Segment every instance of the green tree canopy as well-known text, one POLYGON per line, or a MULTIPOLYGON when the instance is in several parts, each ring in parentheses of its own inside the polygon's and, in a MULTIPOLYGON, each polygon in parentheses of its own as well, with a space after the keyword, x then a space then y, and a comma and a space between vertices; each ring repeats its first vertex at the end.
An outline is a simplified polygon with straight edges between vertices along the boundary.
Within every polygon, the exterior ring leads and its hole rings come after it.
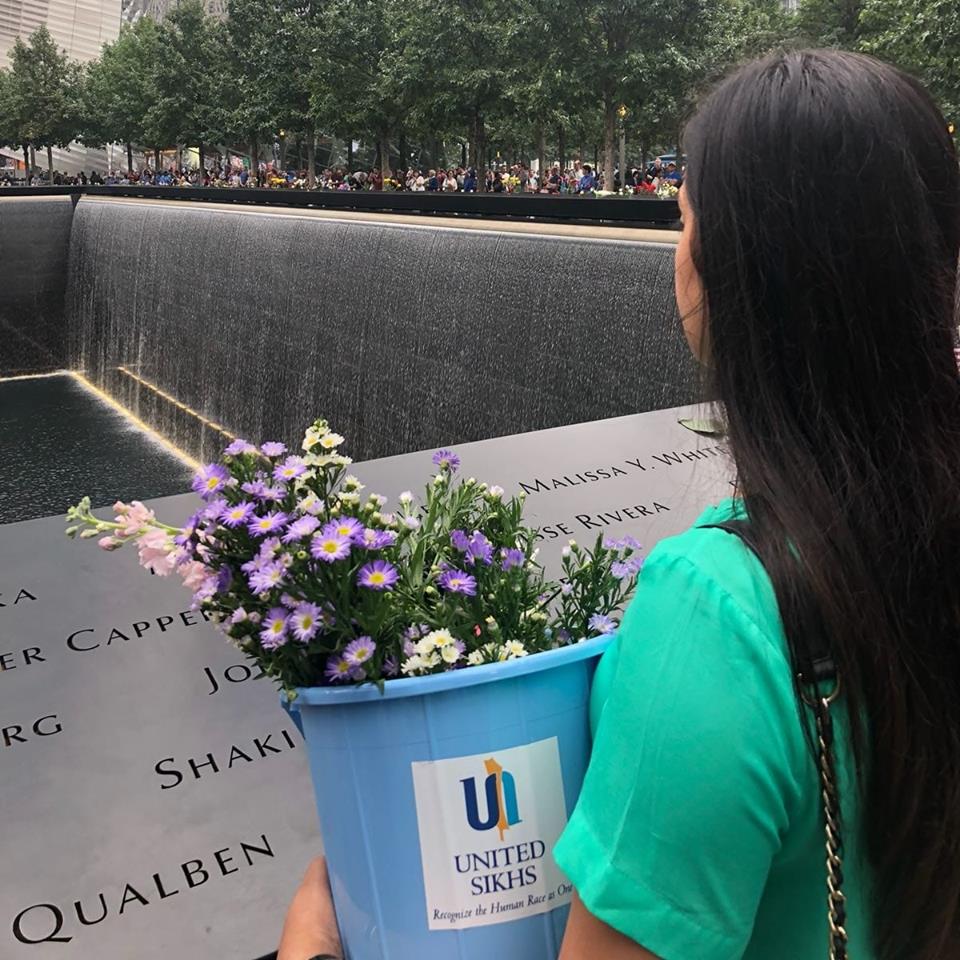
POLYGON ((135 24, 123 26, 117 40, 104 46, 100 58, 87 66, 83 88, 84 120, 81 138, 85 143, 98 146, 110 142, 126 143, 128 168, 133 168, 132 143, 160 148, 168 144, 153 141, 146 120, 157 100, 153 73, 161 54, 159 26, 150 18, 140 18, 135 24))
POLYGON ((8 86, 12 94, 8 109, 14 120, 15 138, 19 143, 47 149, 49 177, 53 178, 52 147, 68 145, 80 131, 80 102, 81 72, 79 66, 57 47, 46 25, 41 25, 25 43, 18 36, 11 51, 11 81, 8 86))

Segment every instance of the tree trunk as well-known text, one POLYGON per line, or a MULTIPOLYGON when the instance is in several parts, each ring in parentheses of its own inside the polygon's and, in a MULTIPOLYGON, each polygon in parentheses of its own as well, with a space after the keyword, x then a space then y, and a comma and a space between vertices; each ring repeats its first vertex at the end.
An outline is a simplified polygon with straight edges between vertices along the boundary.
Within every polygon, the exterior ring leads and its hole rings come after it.
POLYGON ((542 124, 538 126, 538 140, 537 145, 538 157, 538 181, 542 187, 545 176, 546 156, 546 137, 545 130, 542 124))
POLYGON ((409 164, 409 149, 405 133, 401 133, 399 140, 400 162, 401 174, 405 177, 409 164))
POLYGON ((48 145, 46 148, 47 152, 48 170, 48 181, 50 186, 52 186, 54 177, 53 164, 53 158, 52 145, 48 145))
POLYGON ((467 147, 467 142, 462 140, 461 145, 461 161, 460 166, 466 169, 468 160, 467 147))
POLYGON ((154 170, 155 174, 160 172, 161 160, 161 152, 159 147, 155 147, 154 152, 154 170))
POLYGON ((612 91, 607 91, 604 96, 604 189, 612 191, 614 180, 614 167, 615 161, 614 156, 617 115, 612 91))
POLYGON ((249 177, 253 177, 255 185, 259 185, 259 146, 256 136, 251 138, 249 146, 250 152, 250 170, 249 177))
POLYGON ((352 136, 347 139, 347 174, 353 173, 354 154, 352 136))
POLYGON ((380 155, 380 165, 381 179, 384 181, 392 176, 392 172, 390 164, 390 154, 389 139, 386 135, 382 135, 379 141, 378 147, 380 155))
POLYGON ((36 169, 37 165, 36 158, 36 151, 35 147, 31 142, 30 147, 30 164, 29 164, 31 172, 36 169))
POLYGON ((25 177, 28 182, 31 174, 29 151, 29 147, 25 143, 22 147, 24 157, 25 171, 25 177))
POLYGON ((205 154, 204 145, 201 140, 198 144, 199 169, 202 175, 204 170, 205 160, 205 154))
POLYGON ((562 124, 557 127, 558 153, 558 160, 561 170, 565 169, 565 130, 562 124))
POLYGON ((316 163, 315 155, 316 143, 315 131, 311 125, 307 132, 307 185, 309 189, 314 189, 316 185, 315 171, 316 163))
POLYGON ((619 159, 620 181, 620 187, 621 191, 625 190, 627 173, 626 164, 626 141, 625 126, 621 121, 619 143, 619 159))
POLYGON ((128 141, 126 144, 126 149, 128 165, 128 173, 133 171, 132 143, 128 141))

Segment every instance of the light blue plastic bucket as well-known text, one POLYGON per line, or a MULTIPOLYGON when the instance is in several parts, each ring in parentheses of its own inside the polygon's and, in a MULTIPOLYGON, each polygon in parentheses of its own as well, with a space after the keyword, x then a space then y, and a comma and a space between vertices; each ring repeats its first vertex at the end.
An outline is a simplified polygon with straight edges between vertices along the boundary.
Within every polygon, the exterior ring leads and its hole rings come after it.
POLYGON ((558 872, 547 844, 515 842, 510 838, 535 830, 544 804, 569 816, 579 794, 590 754, 589 695, 596 662, 611 641, 607 636, 530 657, 422 678, 408 678, 387 682, 383 693, 373 686, 301 688, 292 707, 300 713, 338 918, 348 960, 556 960, 568 914, 569 885, 562 881, 549 898, 556 906, 530 907, 528 887, 501 893, 500 885, 524 881, 528 867, 541 884, 558 872), (421 829, 430 835, 429 843, 450 844, 456 851, 456 897, 464 897, 468 878, 477 914, 488 908, 481 925, 430 930, 428 908, 434 925, 448 922, 437 914, 436 879, 425 885, 425 864, 421 849, 421 829), (559 754, 558 789, 548 794, 553 760, 542 777, 477 765, 477 777, 445 781, 447 769, 479 762, 522 766, 533 753, 540 757, 559 754), (441 816, 419 824, 417 802, 431 802, 432 791, 414 783, 414 763, 421 772, 428 769, 445 798, 441 816), (501 909, 507 900, 524 905, 519 917, 501 909), (451 791, 463 791, 464 804, 450 804, 451 791), (420 763, 468 758, 427 768, 420 763), (467 794, 480 797, 471 811, 467 794), (474 839, 464 847, 459 838, 467 834, 474 839), (500 822, 487 825, 499 809, 500 822), (524 917, 530 908, 546 911, 524 917))

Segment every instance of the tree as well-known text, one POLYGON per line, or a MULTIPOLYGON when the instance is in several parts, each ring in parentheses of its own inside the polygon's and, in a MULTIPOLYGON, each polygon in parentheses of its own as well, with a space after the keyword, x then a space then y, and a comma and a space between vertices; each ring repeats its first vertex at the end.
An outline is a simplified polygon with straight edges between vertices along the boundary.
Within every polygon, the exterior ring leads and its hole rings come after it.
POLYGON ((391 176, 391 141, 399 132, 416 98, 418 85, 412 61, 414 36, 426 26, 420 16, 412 16, 408 4, 399 0, 331 0, 325 7, 317 38, 317 54, 311 80, 313 109, 318 120, 328 131, 348 139, 364 138, 376 145, 382 178, 391 176))
POLYGON ((81 140, 91 145, 119 142, 126 144, 128 170, 133 168, 132 143, 151 145, 157 149, 167 144, 152 140, 145 121, 156 101, 156 86, 153 80, 153 71, 160 58, 159 27, 154 20, 143 16, 134 25, 124 25, 117 40, 104 46, 100 58, 88 64, 83 86, 84 122, 81 140))
POLYGON ((15 93, 15 79, 9 70, 0 68, 0 146, 11 148, 22 148, 24 152, 25 167, 29 168, 29 151, 28 144, 20 140, 22 132, 17 110, 17 103, 15 93))
POLYGON ((890 61, 918 77, 937 100, 948 119, 960 125, 960 7, 955 0, 915 0, 909 4, 899 0, 865 0, 860 20, 861 30, 861 48, 890 61))
POLYGON ((229 0, 223 54, 225 63, 223 85, 220 91, 221 125, 227 136, 249 144, 251 175, 258 176, 259 151, 263 138, 276 129, 276 119, 280 108, 275 101, 275 84, 266 81, 271 72, 281 69, 271 58, 265 32, 264 8, 260 0, 229 0))
POLYGON ((53 146, 67 146, 80 130, 80 107, 77 94, 81 86, 79 65, 69 60, 65 52, 58 49, 46 25, 41 25, 25 43, 18 36, 11 51, 12 97, 11 109, 17 127, 16 138, 21 144, 47 148, 49 180, 53 182, 53 146))
POLYGON ((699 31, 705 0, 680 0, 657 7, 654 13, 644 0, 599 0, 588 11, 582 24, 580 53, 583 73, 591 77, 590 87, 598 92, 603 114, 603 166, 607 184, 613 184, 614 148, 617 125, 617 112, 620 105, 640 104, 654 90, 658 91, 672 82, 671 68, 688 50, 701 42, 699 35, 694 41, 694 33, 699 31))
POLYGON ((214 68, 223 57, 223 32, 217 28, 216 21, 206 15, 201 0, 182 0, 159 26, 158 58, 150 74, 157 95, 145 114, 145 127, 157 143, 168 145, 197 145, 201 167, 204 159, 204 144, 211 139, 219 140, 221 132, 217 122, 221 115, 218 103, 222 86, 229 78, 220 76, 214 68))
POLYGON ((510 35, 505 28, 503 5, 492 0, 450 0, 444 5, 442 14, 431 17, 428 24, 422 15, 408 24, 406 49, 412 96, 411 119, 426 130, 463 132, 470 144, 470 162, 479 168, 486 163, 491 119, 502 116, 507 102, 507 92, 511 79, 508 75, 511 59, 508 46, 510 35))
POLYGON ((863 0, 801 0, 797 15, 797 30, 799 39, 806 45, 825 47, 838 47, 852 50, 857 48, 861 34, 860 17, 864 4, 863 0))

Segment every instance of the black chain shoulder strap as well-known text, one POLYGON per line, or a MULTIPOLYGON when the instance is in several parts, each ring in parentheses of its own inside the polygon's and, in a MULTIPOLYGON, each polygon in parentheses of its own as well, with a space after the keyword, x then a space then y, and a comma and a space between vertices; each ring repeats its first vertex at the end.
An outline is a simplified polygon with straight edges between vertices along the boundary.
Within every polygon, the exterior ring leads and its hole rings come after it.
MULTIPOLYGON (((817 761, 825 839, 828 930, 828 960, 848 960, 848 936, 846 930, 846 900, 843 890, 843 847, 841 806, 836 765, 835 737, 831 706, 839 697, 841 686, 840 678, 827 646, 816 647, 816 643, 824 641, 822 637, 800 638, 807 648, 798 658, 800 662, 794 664, 803 700, 813 711, 816 728, 817 761)), ((763 562, 748 523, 732 521, 727 523, 705 525, 699 529, 719 529, 736 536, 763 562)))

